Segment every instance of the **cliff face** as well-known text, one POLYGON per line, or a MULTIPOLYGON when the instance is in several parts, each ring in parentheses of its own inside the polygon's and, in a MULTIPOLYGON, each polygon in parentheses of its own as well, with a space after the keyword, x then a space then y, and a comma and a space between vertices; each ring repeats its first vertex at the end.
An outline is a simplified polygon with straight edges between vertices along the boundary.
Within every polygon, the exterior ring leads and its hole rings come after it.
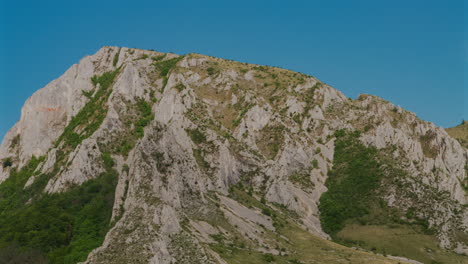
MULTIPOLYGON (((381 206, 403 225, 423 225, 445 250, 468 254, 467 170, 468 151, 442 129, 419 119, 415 115, 374 96, 362 95, 355 101, 313 77, 282 69, 241 63, 195 54, 181 56, 128 48, 104 47, 92 56, 85 57, 62 76, 34 94, 24 105, 20 121, 6 135, 0 148, 0 158, 4 165, 0 172, 2 185, 10 184, 11 174, 16 177, 30 165, 32 156, 37 163, 21 184, 22 190, 35 189, 38 195, 28 197, 27 203, 34 204, 36 200, 68 193, 107 174, 115 176, 116 182, 111 214, 104 241, 88 255, 85 263, 235 263, 261 263, 265 262, 294 263, 334 262, 347 258, 357 263, 394 263, 389 258, 340 246, 325 239, 340 237, 335 233, 325 232, 321 225, 328 224, 322 216, 330 209, 319 205, 322 194, 335 188, 330 179, 341 168, 334 160, 337 154, 335 145, 348 138, 340 135, 359 131, 354 142, 363 150, 372 149, 382 176, 361 203, 368 204, 367 198, 379 199, 381 206)), ((336 232, 370 212, 345 218, 336 232)), ((385 222, 371 220, 374 226, 385 222)))

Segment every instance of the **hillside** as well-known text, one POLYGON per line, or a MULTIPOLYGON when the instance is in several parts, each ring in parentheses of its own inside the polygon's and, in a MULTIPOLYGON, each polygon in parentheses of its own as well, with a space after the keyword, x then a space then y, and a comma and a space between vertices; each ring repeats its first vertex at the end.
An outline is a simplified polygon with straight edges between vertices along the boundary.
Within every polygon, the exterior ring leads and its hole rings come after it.
POLYGON ((463 123, 457 126, 451 128, 447 128, 446 130, 448 134, 459 141, 461 145, 465 147, 466 148, 468 148, 468 121, 463 121, 463 123))
POLYGON ((103 47, 95 54, 84 58, 58 78, 31 96, 24 105, 20 121, 4 137, 0 150, 0 260, 22 263, 216 263, 220 264, 247 263, 467 263, 468 245, 467 174, 468 150, 444 130, 378 97, 363 94, 355 101, 314 77, 283 69, 237 62, 196 54, 180 55, 128 48, 103 47))

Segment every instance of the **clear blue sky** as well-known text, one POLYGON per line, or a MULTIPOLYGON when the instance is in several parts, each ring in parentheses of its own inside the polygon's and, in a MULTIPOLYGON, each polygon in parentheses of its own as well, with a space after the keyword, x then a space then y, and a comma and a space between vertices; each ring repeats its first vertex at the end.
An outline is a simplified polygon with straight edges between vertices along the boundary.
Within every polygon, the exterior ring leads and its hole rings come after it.
POLYGON ((195 52, 245 62, 277 66, 313 75, 355 99, 359 93, 375 94, 416 113, 419 117, 444 127, 458 125, 463 118, 468 120, 468 76, 468 62, 467 9, 462 0, 440 1, 416 0, 364 1, 172 1, 13 1, 0 0, 0 139, 19 118, 22 105, 31 94, 59 76, 82 57, 94 53, 103 45, 134 47, 181 54, 195 52))

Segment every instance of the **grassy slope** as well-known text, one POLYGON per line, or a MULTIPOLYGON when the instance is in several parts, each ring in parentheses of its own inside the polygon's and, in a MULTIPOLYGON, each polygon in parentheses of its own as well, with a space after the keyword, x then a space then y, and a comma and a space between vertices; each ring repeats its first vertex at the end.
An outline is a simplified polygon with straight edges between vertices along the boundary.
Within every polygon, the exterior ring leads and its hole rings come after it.
POLYGON ((418 230, 405 225, 384 226, 380 225, 369 225, 365 226, 356 224, 352 224, 345 227, 337 236, 347 240, 360 241, 362 247, 375 250, 375 251, 391 255, 396 255, 416 259, 424 263, 443 263, 458 264, 467 263, 467 258, 439 248, 437 239, 432 235, 427 235, 422 233, 418 230))
MULTIPOLYGON (((262 230, 265 241, 269 241, 270 248, 278 250, 281 254, 277 255, 266 254, 259 251, 257 246, 237 235, 236 241, 229 241, 229 239, 218 240, 217 242, 208 245, 230 264, 250 264, 273 263, 281 264, 338 263, 367 263, 371 264, 384 263, 404 263, 389 259, 379 255, 349 248, 321 238, 313 235, 299 225, 292 214, 282 207, 263 204, 248 193, 236 188, 231 191, 230 197, 244 205, 251 208, 257 208, 266 214, 271 215, 277 232, 273 232, 259 226, 259 230, 262 230)), ((225 230, 235 230, 235 227, 231 228, 224 227, 225 230)), ((219 224, 225 225, 227 221, 219 224)))
POLYGON ((456 139, 466 148, 468 148, 468 121, 464 121, 463 124, 461 124, 457 126, 451 128, 447 128, 446 130, 448 134, 452 137, 456 139))
POLYGON ((392 168, 392 166, 386 159, 382 158, 383 153, 374 148, 365 147, 358 139, 359 133, 349 133, 342 131, 337 131, 337 135, 333 168, 326 183, 328 191, 322 195, 320 202, 321 218, 322 226, 337 242, 350 246, 356 246, 383 254, 402 256, 425 263, 466 263, 466 257, 438 248, 434 232, 428 228, 426 219, 413 218, 406 214, 406 218, 411 218, 411 222, 401 220, 404 213, 393 208, 389 208, 381 197, 385 195, 385 186, 390 182, 397 180, 402 172, 394 167, 387 176, 381 168, 392 168))

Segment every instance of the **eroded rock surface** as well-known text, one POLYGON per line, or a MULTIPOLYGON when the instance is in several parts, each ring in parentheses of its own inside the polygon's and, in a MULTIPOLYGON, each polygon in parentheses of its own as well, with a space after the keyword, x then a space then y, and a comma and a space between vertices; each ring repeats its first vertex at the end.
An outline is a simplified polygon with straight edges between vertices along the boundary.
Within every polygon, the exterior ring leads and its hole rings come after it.
MULTIPOLYGON (((0 160, 11 159, 14 165, 0 169, 0 182, 8 178, 12 167, 21 168, 34 156, 45 156, 40 169, 51 176, 44 190, 48 193, 60 193, 99 176, 105 169, 98 161, 105 152, 112 157, 119 174, 112 219, 114 224, 101 246, 90 253, 86 263, 226 263, 221 253, 208 245, 215 242, 233 245, 280 257, 293 249, 287 248, 282 252, 272 237, 283 220, 274 219, 265 206, 270 206, 276 214, 283 214, 309 234, 325 239, 330 238, 322 229, 319 216, 319 199, 327 189, 325 183, 333 162, 335 131, 342 129, 362 131, 360 139, 363 143, 386 151, 391 148, 391 153, 409 176, 407 180, 412 190, 391 189, 385 198, 389 206, 405 211, 413 208, 435 228, 441 247, 468 254, 467 247, 454 233, 460 232, 466 235, 468 230, 467 191, 467 171, 468 151, 442 129, 419 119, 415 115, 374 96, 362 95, 356 100, 352 100, 313 77, 281 69, 234 62, 196 54, 182 56, 128 48, 104 47, 94 55, 86 57, 55 80, 28 99, 22 111, 21 119, 6 135, 0 148, 0 160), (101 107, 106 109, 104 118, 87 138, 81 139, 76 146, 61 137, 74 118, 98 94, 100 84, 93 85, 92 77, 115 71, 117 75, 112 83, 110 93, 101 107), (139 106, 143 101, 150 106, 150 117, 139 106), (238 191, 250 198, 244 198, 235 195, 238 191)), ((366 257, 360 263, 395 263, 383 257, 366 257)), ((86 132, 86 122, 72 130, 79 136, 86 132)), ((35 181, 31 177, 26 187, 35 181)))

